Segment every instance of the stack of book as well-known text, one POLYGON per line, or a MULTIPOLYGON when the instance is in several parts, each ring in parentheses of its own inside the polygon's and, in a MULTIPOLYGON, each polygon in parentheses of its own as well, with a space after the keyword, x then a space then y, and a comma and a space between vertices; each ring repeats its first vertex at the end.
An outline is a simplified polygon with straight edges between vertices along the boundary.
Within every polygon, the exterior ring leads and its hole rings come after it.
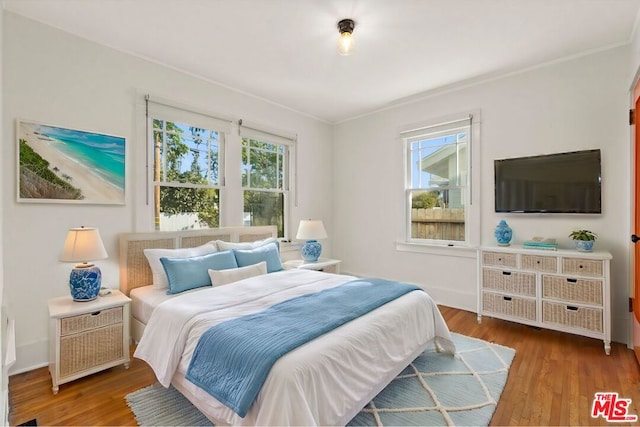
POLYGON ((545 239, 540 237, 535 237, 530 240, 524 241, 523 248, 535 249, 550 250, 557 250, 557 244, 556 239, 550 238, 545 239))

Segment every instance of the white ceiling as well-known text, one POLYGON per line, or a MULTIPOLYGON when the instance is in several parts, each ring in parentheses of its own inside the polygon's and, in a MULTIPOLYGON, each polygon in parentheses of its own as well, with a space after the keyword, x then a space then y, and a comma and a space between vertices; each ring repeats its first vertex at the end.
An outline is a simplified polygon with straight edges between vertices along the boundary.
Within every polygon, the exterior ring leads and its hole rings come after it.
POLYGON ((3 0, 5 9, 113 48, 156 61, 329 122, 339 122, 376 110, 416 95, 465 82, 480 80, 555 60, 629 43, 637 21, 640 0, 3 0), (337 55, 337 20, 348 17, 356 21, 354 36, 357 51, 347 58, 337 55))

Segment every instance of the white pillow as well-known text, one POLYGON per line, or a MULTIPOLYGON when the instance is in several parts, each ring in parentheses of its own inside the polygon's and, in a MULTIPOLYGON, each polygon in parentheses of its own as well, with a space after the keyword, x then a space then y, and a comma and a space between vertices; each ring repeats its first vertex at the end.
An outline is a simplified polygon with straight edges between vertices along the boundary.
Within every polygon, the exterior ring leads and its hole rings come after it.
POLYGON ((208 272, 212 283, 214 287, 224 285, 255 276, 267 274, 267 268, 266 261, 262 261, 262 262, 244 267, 234 268, 236 269, 216 270, 209 269, 208 272))
POLYGON ((239 243, 229 242, 218 240, 215 242, 217 246, 220 251, 235 249, 243 249, 241 250, 254 249, 266 245, 273 242, 278 246, 277 239, 272 237, 270 237, 265 239, 252 242, 247 242, 239 243))
POLYGON ((152 272, 153 280, 153 285, 155 288, 162 289, 169 287, 168 279, 160 259, 161 257, 174 258, 188 258, 207 254, 217 252, 217 247, 210 243, 205 243, 207 244, 192 248, 166 249, 144 249, 144 253, 147 259, 152 272))

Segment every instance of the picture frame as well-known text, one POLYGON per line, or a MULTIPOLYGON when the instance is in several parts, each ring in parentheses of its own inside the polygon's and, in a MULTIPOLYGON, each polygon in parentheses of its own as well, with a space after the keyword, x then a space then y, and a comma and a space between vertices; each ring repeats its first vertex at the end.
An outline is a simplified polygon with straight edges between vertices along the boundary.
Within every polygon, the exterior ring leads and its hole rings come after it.
POLYGON ((17 167, 17 201, 25 203, 53 203, 125 205, 126 140, 124 137, 16 119, 17 167))

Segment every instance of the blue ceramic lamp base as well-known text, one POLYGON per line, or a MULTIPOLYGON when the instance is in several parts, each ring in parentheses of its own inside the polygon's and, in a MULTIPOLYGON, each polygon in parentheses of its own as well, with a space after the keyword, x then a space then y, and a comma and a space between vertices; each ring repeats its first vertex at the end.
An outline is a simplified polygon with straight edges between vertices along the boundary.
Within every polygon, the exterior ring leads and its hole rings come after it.
POLYGON ((307 240, 305 244, 301 247, 301 255, 303 259, 308 262, 316 262, 321 254, 322 248, 321 244, 315 240, 307 240))
POLYGON ((71 271, 70 280, 70 289, 71 295, 74 301, 83 302, 94 300, 99 294, 101 286, 101 272, 99 268, 92 264, 79 264, 71 271))

